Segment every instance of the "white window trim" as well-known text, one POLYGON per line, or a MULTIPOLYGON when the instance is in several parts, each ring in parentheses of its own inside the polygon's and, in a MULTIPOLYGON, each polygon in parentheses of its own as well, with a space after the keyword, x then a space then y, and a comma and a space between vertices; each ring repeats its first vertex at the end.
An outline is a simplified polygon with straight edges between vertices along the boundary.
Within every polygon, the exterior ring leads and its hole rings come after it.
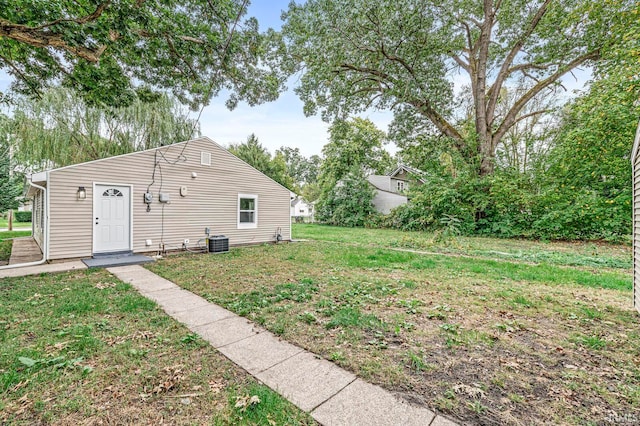
POLYGON ((211 164, 211 154, 210 152, 202 151, 201 154, 201 165, 208 166, 212 165, 211 164))
POLYGON ((237 225, 238 229, 252 229, 257 228, 258 224, 258 212, 259 206, 258 195, 254 194, 248 194, 238 193, 237 212, 237 225), (254 221, 253 223, 240 223, 240 202, 241 198, 251 198, 255 200, 254 221))

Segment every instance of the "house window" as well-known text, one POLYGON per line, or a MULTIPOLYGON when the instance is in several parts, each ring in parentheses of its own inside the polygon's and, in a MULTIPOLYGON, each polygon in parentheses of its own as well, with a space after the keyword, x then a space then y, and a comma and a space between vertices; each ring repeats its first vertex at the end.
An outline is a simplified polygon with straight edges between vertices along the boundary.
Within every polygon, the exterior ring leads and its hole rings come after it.
POLYGON ((256 228, 258 219, 258 196, 249 194, 238 194, 238 229, 247 228, 256 228))
POLYGON ((404 182, 402 181, 398 181, 397 184, 397 191, 400 192, 404 190, 404 182))
POLYGON ((104 191, 102 195, 104 197, 123 197, 123 194, 118 189, 112 188, 104 191))
POLYGON ((210 166, 211 164, 211 153, 209 152, 201 152, 201 165, 210 166))

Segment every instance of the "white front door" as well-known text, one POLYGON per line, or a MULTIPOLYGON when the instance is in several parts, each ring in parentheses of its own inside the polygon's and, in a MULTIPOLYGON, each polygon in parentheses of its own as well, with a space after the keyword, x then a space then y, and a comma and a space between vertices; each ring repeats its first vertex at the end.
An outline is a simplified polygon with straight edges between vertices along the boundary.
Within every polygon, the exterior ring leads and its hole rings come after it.
POLYGON ((131 249, 130 243, 131 223, 130 217, 131 205, 131 188, 128 186, 96 184, 94 188, 94 253, 126 251, 131 249))

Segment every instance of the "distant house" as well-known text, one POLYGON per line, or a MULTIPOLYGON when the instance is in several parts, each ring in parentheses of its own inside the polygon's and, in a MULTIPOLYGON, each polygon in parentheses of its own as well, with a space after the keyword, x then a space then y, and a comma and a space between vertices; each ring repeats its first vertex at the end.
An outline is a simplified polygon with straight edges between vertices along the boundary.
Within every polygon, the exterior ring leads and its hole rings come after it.
POLYGON ((223 234, 228 237, 230 246, 274 241, 279 233, 283 240, 290 240, 290 191, 230 153, 218 144, 205 137, 197 139, 172 145, 59 168, 34 174, 29 181, 30 188, 27 193, 33 204, 33 236, 43 252, 46 260, 89 257, 98 254, 130 252, 148 252, 180 249, 185 243, 194 248, 196 242, 205 237, 205 228, 209 228, 212 235, 223 234))
POLYGON ((373 200, 373 204, 377 211, 384 214, 388 214, 392 209, 408 202, 407 194, 410 185, 417 184, 419 185, 424 183, 421 171, 404 165, 400 165, 393 171, 387 175, 369 175, 367 179, 371 185, 375 187, 376 193, 373 200))
POLYGON ((306 202, 300 197, 293 193, 292 193, 290 206, 290 213, 291 217, 297 220, 310 220, 313 216, 314 212, 314 207, 313 203, 310 204, 306 202), (297 218, 302 218, 298 219, 297 218))

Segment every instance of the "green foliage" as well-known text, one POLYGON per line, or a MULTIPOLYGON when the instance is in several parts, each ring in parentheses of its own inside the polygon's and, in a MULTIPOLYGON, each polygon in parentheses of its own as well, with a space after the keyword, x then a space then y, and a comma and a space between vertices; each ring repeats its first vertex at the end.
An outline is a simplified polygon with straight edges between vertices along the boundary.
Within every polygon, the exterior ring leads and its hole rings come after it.
POLYGON ((324 189, 333 186, 349 173, 355 170, 367 174, 383 174, 393 168, 394 164, 389 154, 383 147, 386 137, 385 133, 380 130, 369 119, 356 118, 349 120, 339 120, 333 123, 329 130, 329 143, 324 146, 323 150, 324 160, 320 167, 319 180, 324 189))
POLYGON ((59 167, 171 144, 190 139, 199 133, 199 127, 193 120, 188 118, 188 111, 178 103, 176 98, 166 95, 136 97, 127 107, 92 106, 85 102, 72 91, 62 88, 47 90, 37 101, 23 97, 16 99, 12 118, 4 122, 0 129, 0 135, 10 135, 15 148, 15 158, 22 164, 36 170, 40 170, 54 166, 59 167))
POLYGON ((538 181, 529 176, 508 171, 497 170, 493 176, 481 178, 465 175, 454 178, 448 176, 431 178, 428 183, 411 189, 411 202, 395 209, 380 222, 381 226, 393 227, 405 230, 442 230, 453 234, 486 235, 508 238, 516 237, 573 240, 592 240, 603 239, 619 241, 631 232, 630 190, 619 184, 619 188, 609 192, 599 191, 590 186, 588 181, 570 186, 559 178, 547 177, 550 181, 538 181))
POLYGON ((6 240, 1 240, 0 238, 0 265, 4 264, 6 264, 1 262, 8 262, 10 258, 12 250, 13 240, 10 239, 6 240))
POLYGON ((18 207, 19 201, 18 197, 21 195, 22 189, 18 175, 13 173, 10 161, 9 148, 0 142, 0 213, 18 207))
POLYGON ((244 143, 232 144, 228 147, 229 152, 235 155, 239 158, 277 182, 293 191, 296 187, 294 180, 289 174, 285 156, 279 151, 273 158, 266 148, 260 144, 258 138, 252 133, 244 143))
POLYGON ((357 169, 342 178, 336 185, 324 191, 316 204, 316 220, 330 224, 350 227, 359 226, 364 226, 369 220, 371 216, 376 214, 372 201, 375 194, 374 190, 362 173, 357 169))
POLYGON ((307 183, 302 189, 301 193, 302 197, 306 202, 311 203, 315 202, 320 197, 321 193, 321 188, 319 182, 315 182, 311 183, 307 183))
POLYGON ((487 1, 483 2, 444 0, 310 0, 301 4, 291 3, 285 17, 283 31, 290 53, 284 60, 290 71, 303 73, 296 91, 304 102, 305 113, 311 115, 321 110, 324 119, 341 118, 370 108, 393 109, 397 121, 403 121, 406 130, 420 129, 422 133, 446 137, 457 154, 476 165, 476 174, 484 175, 493 174, 497 145, 517 123, 530 116, 542 114, 546 110, 526 112, 526 106, 535 99, 546 96, 559 86, 560 77, 578 67, 599 60, 602 48, 612 41, 610 23, 633 2, 571 0, 547 1, 537 0, 487 1), (467 108, 455 104, 452 81, 459 74, 451 69, 457 69, 469 85, 464 96, 472 99, 467 108), (504 96, 504 89, 512 89, 516 83, 522 88, 516 96, 504 96))
POLYGON ((292 148, 283 146, 276 151, 276 156, 281 155, 286 163, 287 169, 287 173, 292 177, 295 184, 301 187, 316 182, 318 178, 320 164, 322 160, 318 155, 312 155, 311 157, 307 158, 302 155, 299 148, 292 148))
POLYGON ((32 212, 30 211, 15 211, 14 214, 15 220, 18 222, 22 222, 26 223, 32 221, 32 212))
POLYGON ((231 0, 100 1, 0 0, 3 26, 0 30, 0 67, 13 77, 12 90, 34 97, 48 87, 60 84, 77 92, 91 105, 127 106, 133 102, 136 90, 168 90, 182 102, 194 107, 219 94, 222 89, 229 92, 228 107, 233 108, 241 99, 253 104, 275 99, 285 80, 273 67, 273 56, 279 48, 279 35, 271 30, 261 34, 255 18, 244 19, 246 11, 242 2, 231 0), (240 18, 239 26, 233 25, 240 18))

